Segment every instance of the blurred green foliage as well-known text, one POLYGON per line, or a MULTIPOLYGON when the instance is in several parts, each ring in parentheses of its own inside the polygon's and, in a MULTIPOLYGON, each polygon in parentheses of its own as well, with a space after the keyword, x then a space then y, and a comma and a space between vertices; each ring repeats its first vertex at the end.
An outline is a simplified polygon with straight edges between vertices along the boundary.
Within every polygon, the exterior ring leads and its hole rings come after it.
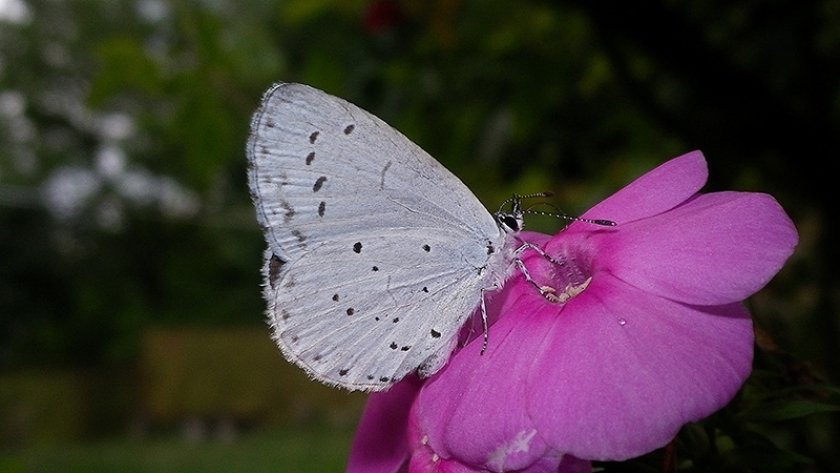
POLYGON ((0 446, 19 446, 35 443, 57 442, 68 439, 80 438, 85 433, 89 405, 85 399, 87 392, 84 376, 77 372, 26 372, 3 376, 0 386, 0 446))
POLYGON ((125 472, 130 473, 230 473, 246 471, 253 473, 272 473, 276 472, 317 473, 331 471, 341 471, 346 461, 352 434, 350 429, 329 429, 318 426, 280 432, 256 432, 233 440, 212 441, 198 444, 186 443, 181 439, 167 436, 143 442, 132 439, 118 439, 100 440, 82 445, 40 445, 31 447, 13 455, 0 455, 0 471, 7 473, 42 472, 97 473, 125 472))
MULTIPOLYGON (((262 93, 274 80, 305 82, 357 103, 395 126, 459 175, 491 209, 514 192, 555 191, 555 205, 577 214, 658 163, 697 147, 706 153, 712 174, 707 190, 731 189, 770 192, 786 207, 800 230, 801 246, 777 278, 748 302, 760 332, 756 376, 774 380, 743 391, 743 409, 754 414, 767 409, 760 443, 742 433, 756 417, 716 425, 724 413, 700 427, 710 446, 722 437, 757 450, 766 461, 770 451, 814 458, 809 467, 792 460, 794 471, 829 471, 840 462, 835 446, 840 440, 836 393, 824 384, 840 380, 838 299, 840 219, 833 197, 837 180, 829 165, 840 147, 840 0, 647 1, 331 0, 168 1, 164 0, 3 0, 0 9, 0 370, 87 368, 118 370, 135 366, 141 356, 141 337, 152 327, 262 327, 259 272, 262 245, 246 187, 244 148, 250 118, 262 93), (781 402, 785 409, 771 410, 764 402, 781 402)), ((698 432, 687 428, 674 448, 682 455, 696 455, 694 469, 722 448, 690 453, 680 447, 698 432)), ((707 471, 748 471, 744 463, 708 463, 707 471)), ((551 222, 535 221, 530 228, 554 232, 551 222)))
POLYGON ((213 329, 149 330, 143 337, 136 394, 139 398, 137 416, 152 429, 171 428, 190 418, 206 421, 229 421, 248 426, 270 425, 287 427, 308 424, 341 426, 354 425, 364 403, 365 395, 333 389, 319 383, 311 382, 303 371, 285 361, 264 329, 213 329))

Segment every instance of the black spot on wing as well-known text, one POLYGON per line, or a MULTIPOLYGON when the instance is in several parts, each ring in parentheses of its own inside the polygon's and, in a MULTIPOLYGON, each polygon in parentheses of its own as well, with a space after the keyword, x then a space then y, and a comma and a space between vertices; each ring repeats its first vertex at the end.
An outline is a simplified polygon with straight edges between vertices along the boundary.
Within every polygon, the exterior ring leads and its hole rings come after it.
POLYGON ((296 282, 294 277, 291 273, 285 279, 283 284, 283 288, 291 288, 295 286, 296 282))
POLYGON ((356 242, 353 246, 353 251, 358 254, 359 253, 361 252, 362 246, 361 242, 356 242))
POLYGON ((286 201, 280 201, 280 205, 285 211, 283 220, 285 224, 288 224, 296 214, 296 212, 292 206, 286 201))
POLYGON ((264 184, 268 186, 272 186, 277 188, 281 188, 289 184, 288 175, 284 172, 277 172, 276 175, 273 173, 264 173, 260 174, 259 180, 259 184, 264 184))
POLYGON ((391 161, 388 161, 381 172, 380 186, 380 190, 383 190, 385 186, 385 176, 392 163, 391 161))
POLYGON ((355 125, 353 124, 349 124, 343 130, 345 135, 349 135, 350 134, 354 131, 355 127, 355 125))
POLYGON ((321 217, 323 217, 325 212, 325 209, 326 205, 324 201, 321 201, 318 208, 318 215, 321 217))
POLYGON ((433 329, 432 328, 430 334, 432 338, 440 338, 441 334, 441 333, 433 329))
POLYGON ((431 247, 427 244, 424 244, 422 247, 423 250, 427 252, 430 252, 431 247))
POLYGON ((347 315, 350 316, 355 314, 355 309, 351 307, 347 309, 346 312, 347 315))
POLYGON ((273 253, 269 259, 269 283, 272 288, 275 288, 280 276, 281 271, 286 262, 278 256, 273 253))
POLYGON ((291 234, 297 239, 299 243, 303 243, 306 239, 306 236, 302 234, 299 230, 295 229, 291 231, 291 234))
POLYGON ((314 144, 319 135, 319 131, 315 131, 310 134, 309 139, 310 144, 314 144))
POLYGON ((316 181, 313 186, 313 192, 317 192, 322 188, 323 184, 327 181, 327 177, 325 176, 320 176, 316 181))
POLYGON ((315 153, 316 152, 312 151, 306 157, 305 161, 306 165, 311 165, 315 157, 315 153))

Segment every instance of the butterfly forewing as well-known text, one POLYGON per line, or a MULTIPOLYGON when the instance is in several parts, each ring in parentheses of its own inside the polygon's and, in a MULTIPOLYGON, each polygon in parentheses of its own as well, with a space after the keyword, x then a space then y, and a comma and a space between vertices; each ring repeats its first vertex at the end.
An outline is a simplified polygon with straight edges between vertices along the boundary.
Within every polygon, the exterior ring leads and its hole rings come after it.
POLYGON ((328 384, 363 390, 382 390, 418 367, 428 374, 435 372, 448 356, 460 326, 479 304, 482 290, 488 286, 488 266, 496 265, 505 235, 474 195, 451 173, 398 132, 374 116, 345 101, 301 84, 277 84, 267 92, 253 120, 248 146, 249 180, 258 218, 268 243, 264 273, 268 314, 275 339, 287 358, 306 369, 313 377, 328 384))

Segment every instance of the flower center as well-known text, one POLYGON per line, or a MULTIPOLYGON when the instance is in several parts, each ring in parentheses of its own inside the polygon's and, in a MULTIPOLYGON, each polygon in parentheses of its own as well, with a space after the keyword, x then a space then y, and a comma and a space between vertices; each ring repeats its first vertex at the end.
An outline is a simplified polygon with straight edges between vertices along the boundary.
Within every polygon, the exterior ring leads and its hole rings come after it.
POLYGON ((550 286, 543 286, 540 288, 544 295, 549 301, 564 304, 573 297, 583 292, 590 283, 592 278, 590 277, 579 285, 573 285, 571 284, 567 285, 563 291, 559 292, 554 288, 550 286))
POLYGON ((540 286, 540 291, 547 300, 558 303, 563 304, 584 291, 588 286, 592 279, 591 258, 588 253, 580 248, 575 248, 564 246, 551 251, 554 263, 543 257, 544 262, 539 264, 536 272, 539 276, 538 284, 549 283, 540 286))

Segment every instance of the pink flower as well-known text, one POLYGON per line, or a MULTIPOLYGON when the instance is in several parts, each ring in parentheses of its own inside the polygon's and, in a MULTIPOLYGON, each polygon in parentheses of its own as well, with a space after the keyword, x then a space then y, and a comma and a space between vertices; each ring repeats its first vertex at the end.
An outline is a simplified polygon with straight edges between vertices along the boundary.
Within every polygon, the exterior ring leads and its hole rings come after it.
POLYGON ((798 242, 795 227, 777 202, 767 194, 739 192, 697 193, 707 180, 706 162, 698 150, 661 165, 585 213, 583 217, 614 220, 618 226, 608 228, 576 221, 553 237, 523 232, 524 240, 541 246, 560 266, 529 250, 523 260, 537 284, 553 287, 564 302, 549 302, 517 273, 487 302, 489 316, 494 319, 486 352, 481 356, 481 336, 453 355, 445 368, 427 381, 409 377, 387 392, 372 394, 353 445, 348 472, 385 473, 407 468, 412 472, 590 472, 589 460, 621 460, 638 456, 667 444, 683 424, 706 417, 730 401, 750 373, 753 353, 753 334, 750 316, 740 302, 763 287, 779 270, 798 242))

